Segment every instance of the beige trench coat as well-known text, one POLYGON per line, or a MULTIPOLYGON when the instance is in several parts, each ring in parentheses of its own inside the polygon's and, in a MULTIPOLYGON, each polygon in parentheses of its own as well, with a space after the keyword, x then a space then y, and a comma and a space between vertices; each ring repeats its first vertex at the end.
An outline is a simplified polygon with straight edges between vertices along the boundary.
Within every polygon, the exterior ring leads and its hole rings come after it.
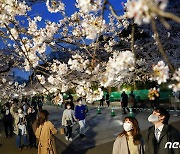
POLYGON ((49 121, 46 121, 44 124, 39 126, 36 130, 35 134, 38 140, 39 140, 38 147, 38 154, 56 154, 55 141, 53 137, 54 134, 57 134, 57 129, 55 129, 53 124, 49 121))
MULTIPOLYGON (((121 136, 121 137, 119 136, 117 137, 114 143, 113 148, 112 154, 129 154, 129 152, 127 140, 125 135, 121 136)), ((144 154, 144 147, 143 140, 139 146, 138 144, 138 153, 136 154, 144 154)))

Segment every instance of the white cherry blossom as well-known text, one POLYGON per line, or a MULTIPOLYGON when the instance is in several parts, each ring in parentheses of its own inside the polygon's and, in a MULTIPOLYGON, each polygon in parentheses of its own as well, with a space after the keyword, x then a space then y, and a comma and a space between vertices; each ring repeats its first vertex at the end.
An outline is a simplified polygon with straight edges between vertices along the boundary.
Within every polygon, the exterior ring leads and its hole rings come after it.
POLYGON ((167 81, 168 78, 169 80, 169 70, 168 65, 167 67, 163 61, 159 61, 158 64, 153 66, 153 75, 151 79, 152 80, 154 80, 158 82, 158 84, 162 84, 160 83, 165 82, 167 81))
POLYGON ((65 6, 64 3, 60 2, 62 1, 56 0, 47 0, 46 3, 47 8, 49 12, 54 13, 60 12, 65 10, 65 6))

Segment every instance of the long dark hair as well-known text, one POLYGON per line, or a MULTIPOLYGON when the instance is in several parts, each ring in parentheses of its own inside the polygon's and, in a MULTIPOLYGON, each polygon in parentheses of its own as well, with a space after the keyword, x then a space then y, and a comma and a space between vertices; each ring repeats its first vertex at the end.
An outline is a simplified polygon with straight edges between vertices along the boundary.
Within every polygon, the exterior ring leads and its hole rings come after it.
POLYGON ((39 126, 44 124, 45 121, 47 121, 49 114, 50 113, 46 110, 43 110, 39 112, 37 123, 37 127, 39 127, 39 126))
MULTIPOLYGON (((125 117, 124 121, 124 123, 127 118, 131 123, 132 121, 133 126, 133 130, 132 128, 131 133, 133 137, 133 141, 135 145, 136 145, 140 144, 142 136, 141 137, 139 125, 137 120, 135 119, 137 118, 131 117, 125 117)), ((128 135, 126 131, 125 130, 118 135, 121 137, 124 135, 127 137, 128 137, 128 135)))

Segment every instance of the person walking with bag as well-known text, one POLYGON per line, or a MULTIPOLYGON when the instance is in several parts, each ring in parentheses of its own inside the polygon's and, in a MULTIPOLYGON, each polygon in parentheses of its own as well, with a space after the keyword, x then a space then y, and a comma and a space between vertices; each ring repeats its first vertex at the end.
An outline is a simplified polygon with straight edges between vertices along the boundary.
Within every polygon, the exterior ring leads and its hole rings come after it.
POLYGON ((66 127, 66 131, 65 138, 67 140, 72 141, 72 129, 74 121, 76 121, 76 119, 74 115, 74 112, 71 108, 71 103, 69 102, 67 103, 66 104, 66 108, 63 113, 62 120, 62 126, 65 126, 66 127))
POLYGON ((39 114, 37 124, 37 128, 35 133, 36 137, 38 140, 39 141, 38 146, 38 154, 56 154, 55 141, 53 137, 53 135, 57 134, 57 130, 52 123, 48 120, 49 112, 47 110, 43 110, 39 112, 39 114))
POLYGON ((144 145, 142 137, 140 133, 140 129, 138 123, 138 121, 133 117, 125 117, 123 125, 124 131, 118 135, 118 136, 115 141, 113 146, 113 150, 112 154, 144 154, 144 145))
POLYGON ((23 147, 27 148, 28 146, 27 131, 27 127, 26 129, 27 124, 26 117, 25 119, 25 114, 23 112, 22 108, 19 108, 18 111, 13 114, 14 118, 14 132, 16 135, 16 145, 19 149, 21 151, 23 147), (23 144, 21 141, 23 138, 23 144))

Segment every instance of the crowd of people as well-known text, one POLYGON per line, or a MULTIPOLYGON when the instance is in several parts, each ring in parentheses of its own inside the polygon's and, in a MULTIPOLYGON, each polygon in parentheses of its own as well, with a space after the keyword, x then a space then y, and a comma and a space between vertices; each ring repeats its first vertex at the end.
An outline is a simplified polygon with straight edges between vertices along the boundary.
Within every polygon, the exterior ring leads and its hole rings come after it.
POLYGON ((35 133, 36 129, 35 121, 37 121, 37 115, 42 111, 43 101, 41 97, 33 97, 31 101, 26 98, 21 99, 23 100, 14 99, 7 102, 2 106, 1 112, 3 115, 3 121, 5 133, 5 138, 12 137, 13 135, 17 136, 15 138, 16 147, 17 146, 21 151, 24 147, 25 149, 29 147, 31 148, 33 147, 37 148, 37 142, 35 133))
MULTIPOLYGON (((48 120, 49 114, 48 110, 43 110, 43 97, 33 97, 31 101, 25 98, 20 101, 18 99, 14 99, 4 104, 1 112, 4 116, 3 115, 3 119, 5 134, 5 138, 11 137, 15 134, 16 147, 20 149, 31 147, 38 148, 38 154, 43 154, 48 153, 57 154, 56 149, 54 135, 58 133, 58 132, 54 125, 48 120)), ((145 136, 142 136, 140 130, 137 118, 131 117, 125 117, 123 124, 123 131, 119 134, 114 143, 112 153, 115 154, 161 154, 159 153, 168 154, 179 154, 180 152, 179 148, 164 148, 166 143, 169 142, 173 143, 176 142, 180 143, 180 132, 176 129, 170 125, 168 123, 170 116, 169 112, 163 108, 155 108, 147 120, 154 125, 148 129, 145 136)), ((62 119, 62 125, 65 129, 65 139, 69 141, 73 141, 72 134, 72 129, 75 123, 79 123, 79 137, 82 138, 86 136, 86 120, 86 116, 88 109, 83 101, 85 100, 81 97, 77 99, 77 105, 75 106, 73 102, 73 97, 69 96, 68 100, 65 104, 65 108, 63 112, 62 119)), ((121 95, 122 101, 122 107, 127 107, 128 102, 132 108, 135 104, 135 96, 132 90, 129 96, 124 92, 121 95)), ((109 101, 109 96, 107 96, 106 100, 109 101)), ((124 114, 126 114, 126 110, 123 110, 124 114)))
MULTIPOLYGON (((123 109, 123 114, 127 114, 126 109, 129 111, 129 108, 128 110, 127 106, 132 107, 136 107, 136 100, 135 95, 132 90, 130 93, 128 98, 128 96, 125 92, 124 90, 121 95, 121 99, 119 101, 121 102, 120 106, 121 105, 123 109)), ((108 91, 106 94, 107 95, 104 95, 100 101, 100 106, 103 106, 104 104, 104 102, 106 102, 108 107, 110 106, 110 95, 108 91)))
MULTIPOLYGON (((26 98, 22 99, 23 100, 14 99, 10 101, 5 103, 2 107, 1 112, 3 115, 3 121, 5 133, 5 138, 12 137, 14 134, 15 136, 16 147, 20 150, 30 148, 38 148, 38 154, 44 154, 50 152, 54 154, 56 153, 55 142, 53 135, 57 134, 57 130, 52 123, 48 120, 49 112, 42 109, 43 103, 43 97, 33 97, 31 101, 26 98)), ((79 134, 81 138, 85 137, 85 120, 86 114, 88 110, 87 106, 82 103, 83 99, 80 97, 77 101, 78 104, 75 106, 73 102, 73 98, 69 95, 68 100, 65 104, 65 110, 63 111, 62 122, 62 126, 66 128, 65 139, 71 141, 72 141, 72 128, 75 122, 78 122, 80 127, 79 134)))

